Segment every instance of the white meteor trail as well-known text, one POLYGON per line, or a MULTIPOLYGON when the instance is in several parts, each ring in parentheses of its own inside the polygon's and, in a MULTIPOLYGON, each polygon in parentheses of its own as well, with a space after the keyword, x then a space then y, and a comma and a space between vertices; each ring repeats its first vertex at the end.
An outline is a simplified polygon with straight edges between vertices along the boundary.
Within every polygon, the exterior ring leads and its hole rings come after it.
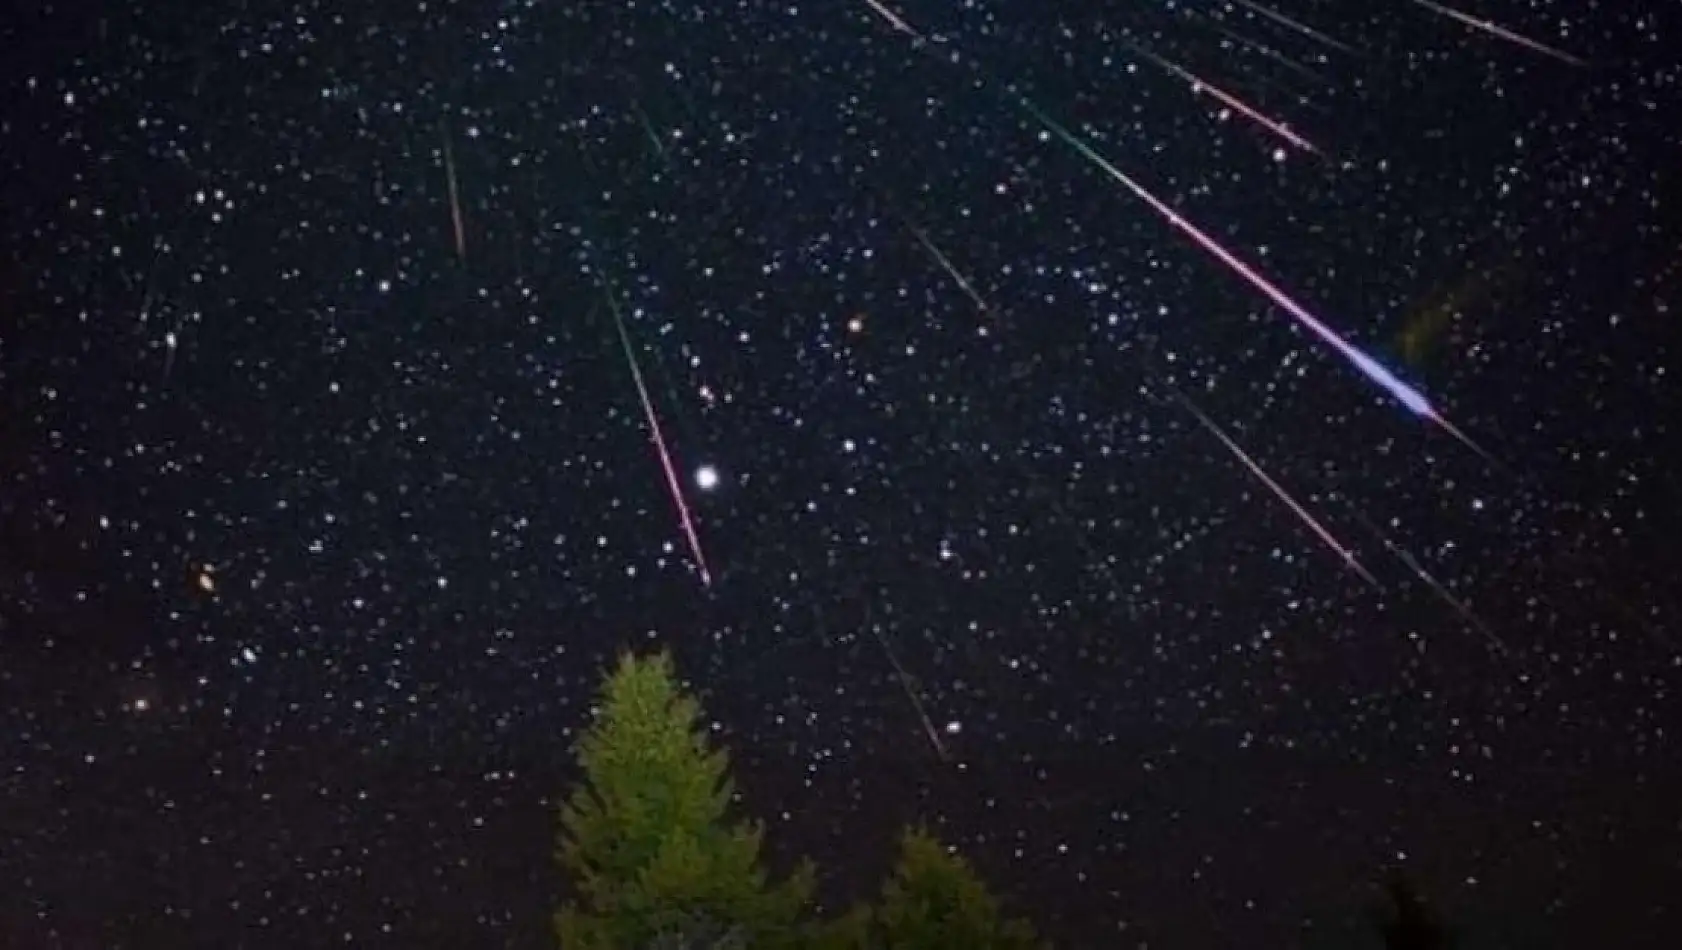
POLYGON ((1353 55, 1356 51, 1349 46, 1293 18, 1251 0, 1233 0, 1238 4, 1256 13, 1300 34, 1341 52, 1353 55))
POLYGON ((1209 433, 1213 435, 1260 481, 1301 520, 1322 543, 1339 556, 1345 566, 1375 588, 1380 587, 1378 581, 1359 561, 1351 549, 1339 540, 1299 503, 1217 424, 1188 398, 1176 390, 1170 390, 1175 398, 1209 433))
POLYGON ((1565 52, 1522 35, 1489 20, 1476 17, 1461 11, 1430 0, 1413 0, 1416 4, 1443 16, 1456 20, 1464 25, 1574 66, 1582 67, 1586 65, 1585 61, 1565 52))
POLYGON ((938 248, 921 228, 907 222, 906 226, 924 248, 947 273, 983 315, 989 313, 991 309, 966 278, 942 251, 938 248))
POLYGON ((1511 655, 1507 645, 1473 610, 1470 606, 1451 592, 1446 585, 1428 571, 1412 554, 1395 543, 1369 519, 1357 509, 1351 508, 1354 515, 1377 539, 1471 627, 1484 637, 1494 650, 1502 656, 1511 655))
POLYGON ((913 681, 894 653, 887 640, 878 627, 872 623, 868 627, 883 649, 927 736, 942 761, 950 761, 949 753, 928 715, 918 694, 913 681))

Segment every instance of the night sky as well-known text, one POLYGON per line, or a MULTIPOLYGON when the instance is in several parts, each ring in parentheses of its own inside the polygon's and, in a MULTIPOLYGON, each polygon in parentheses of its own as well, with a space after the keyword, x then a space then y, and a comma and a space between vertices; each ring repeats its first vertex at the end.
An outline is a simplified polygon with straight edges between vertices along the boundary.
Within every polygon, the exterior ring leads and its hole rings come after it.
POLYGON ((555 813, 600 674, 618 650, 669 647, 734 755, 744 804, 766 820, 774 865, 811 854, 831 908, 873 894, 902 822, 925 820, 1064 947, 1358 947, 1375 878, 1405 868, 1479 947, 1665 946, 1682 920, 1682 544, 1682 379, 1682 8, 1659 2, 1328 0, 733 2, 226 2, 95 5, 14 3, 0 27, 0 945, 9 947, 542 947, 550 940, 555 813))

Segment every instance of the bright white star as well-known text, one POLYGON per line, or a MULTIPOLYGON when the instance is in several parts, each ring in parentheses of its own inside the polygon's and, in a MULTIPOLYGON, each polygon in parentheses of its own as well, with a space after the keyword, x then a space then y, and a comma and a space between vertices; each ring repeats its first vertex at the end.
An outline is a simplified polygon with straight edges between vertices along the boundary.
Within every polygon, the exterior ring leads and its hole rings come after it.
POLYGON ((704 491, 710 491, 717 487, 719 482, 719 474, 716 468, 710 465, 702 465, 696 471, 694 477, 697 487, 704 491))

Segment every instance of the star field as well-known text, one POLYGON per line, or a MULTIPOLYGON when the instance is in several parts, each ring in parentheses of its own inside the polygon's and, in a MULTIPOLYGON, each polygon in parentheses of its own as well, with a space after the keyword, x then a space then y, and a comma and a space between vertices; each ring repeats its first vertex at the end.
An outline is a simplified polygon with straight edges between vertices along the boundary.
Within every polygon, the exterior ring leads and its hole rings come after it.
POLYGON ((811 854, 831 907, 870 895, 902 822, 925 820, 1059 946, 1358 946, 1377 874, 1404 867, 1480 947, 1661 946, 1682 913, 1679 602, 1678 308, 1682 308, 1682 15, 1659 4, 1227 2, 625 3, 248 0, 114 11, 33 2, 0 31, 0 946, 551 946, 553 818, 601 672, 619 649, 671 648, 733 755, 745 806, 766 819, 773 864, 811 854))

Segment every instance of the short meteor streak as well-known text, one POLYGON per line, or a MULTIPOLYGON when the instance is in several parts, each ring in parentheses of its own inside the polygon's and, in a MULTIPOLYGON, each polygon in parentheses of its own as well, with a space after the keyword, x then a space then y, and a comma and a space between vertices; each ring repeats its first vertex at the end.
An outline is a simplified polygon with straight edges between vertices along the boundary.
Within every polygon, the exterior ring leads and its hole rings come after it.
POLYGON ((924 37, 903 19, 878 0, 863 0, 871 8, 895 29, 905 33, 921 41, 924 37))
POLYGON ((913 681, 894 653, 886 638, 873 623, 870 630, 882 647, 926 734, 942 761, 950 761, 949 753, 927 713, 917 692, 913 681))
POLYGON ((1353 55, 1357 52, 1349 46, 1289 16, 1250 0, 1233 0, 1238 4, 1272 21, 1331 48, 1347 54, 1353 55))
POLYGON ((1026 98, 1013 94, 1017 102, 1051 132, 1121 184, 1150 207, 1170 225, 1192 239, 1206 252, 1225 265, 1295 319, 1416 415, 1435 424, 1490 463, 1499 465, 1495 459, 1431 406, 1425 396, 1395 376, 1392 372, 1343 339, 1288 294, 1141 185, 1117 168, 1083 141, 1057 123, 1026 98))
POLYGON ((1394 555, 1404 564, 1442 600, 1447 604, 1471 627, 1484 637, 1497 652, 1504 656, 1510 655, 1510 648, 1464 601, 1457 597, 1437 578, 1424 568, 1412 554, 1398 545, 1358 510, 1352 510, 1357 519, 1394 555))
POLYGON ((443 144, 443 156, 445 164, 446 178, 453 228, 455 246, 459 259, 465 261, 466 248, 464 221, 460 205, 457 178, 451 143, 446 129, 440 123, 440 132, 443 144))
POLYGON ((630 106, 637 117, 641 127, 652 146, 656 155, 662 164, 669 166, 670 162, 663 141, 646 112, 633 100, 630 106))
POLYGON ((1213 18, 1192 12, 1188 10, 1186 14, 1241 47, 1254 51, 1317 85, 1326 86, 1330 82, 1326 77, 1267 45, 1249 38, 1229 29, 1213 18))
POLYGON ((968 280, 933 242, 921 228, 907 222, 906 226, 921 244, 983 314, 990 313, 991 309, 975 290, 968 280))
POLYGON ((1130 44, 1138 54, 1165 70, 1188 83, 1194 93, 1206 92, 1224 105, 1251 120, 1297 148, 1318 155, 1319 149, 1284 123, 1266 116, 1237 97, 1180 66, 1153 53, 1135 44, 1130 44))
POLYGON ((1574 66, 1582 67, 1586 65, 1585 61, 1560 50, 1524 36, 1491 21, 1477 17, 1430 0, 1413 0, 1417 4, 1441 15, 1455 20, 1467 26, 1574 66))
POLYGON ((666 443, 629 336, 611 289, 607 289, 607 299, 621 345, 631 373, 651 435, 651 439, 664 472, 668 487, 678 513, 681 527, 686 537, 703 586, 711 587, 711 576, 693 519, 683 493, 679 477, 666 443))
POLYGON ((1378 581, 1359 561, 1351 550, 1341 542, 1300 504, 1219 426, 1187 397, 1175 390, 1171 390, 1174 397, 1207 431, 1213 435, 1259 480, 1269 489, 1329 548, 1339 556, 1345 566, 1375 588, 1380 587, 1378 581))

